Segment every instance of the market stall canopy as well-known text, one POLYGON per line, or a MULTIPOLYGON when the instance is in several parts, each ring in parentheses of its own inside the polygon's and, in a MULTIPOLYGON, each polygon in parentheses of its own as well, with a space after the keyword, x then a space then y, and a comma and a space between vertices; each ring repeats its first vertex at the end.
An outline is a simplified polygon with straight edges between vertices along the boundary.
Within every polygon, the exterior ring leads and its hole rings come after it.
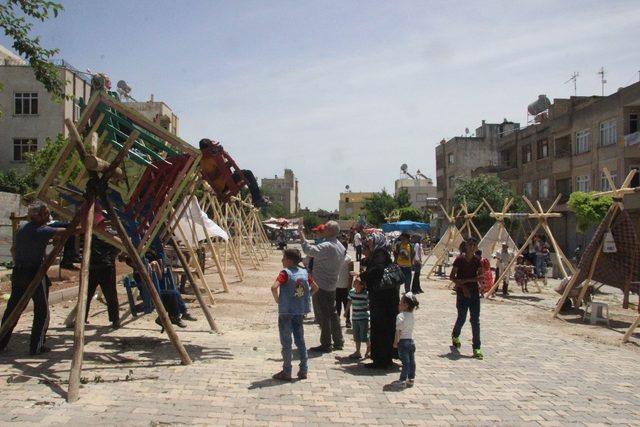
POLYGON ((428 231, 430 228, 430 224, 426 223, 411 221, 399 221, 390 223, 382 224, 382 229, 385 233, 396 231, 428 231))

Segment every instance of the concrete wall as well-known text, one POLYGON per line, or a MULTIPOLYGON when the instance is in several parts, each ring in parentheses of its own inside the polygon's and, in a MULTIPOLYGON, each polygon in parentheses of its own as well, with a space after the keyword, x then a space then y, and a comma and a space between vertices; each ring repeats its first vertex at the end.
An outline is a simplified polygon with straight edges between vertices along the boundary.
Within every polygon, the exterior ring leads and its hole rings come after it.
POLYGON ((74 99, 59 101, 53 101, 50 94, 46 91, 43 85, 36 80, 31 68, 27 66, 0 65, 0 80, 4 85, 4 90, 0 92, 0 108, 3 114, 0 120, 0 170, 16 169, 23 172, 26 163, 14 160, 14 138, 36 138, 38 149, 44 147, 47 138, 55 139, 58 134, 68 135, 64 126, 64 120, 68 118, 77 119, 74 115, 74 105, 79 97, 88 98, 90 90, 89 85, 71 71, 64 69, 59 70, 67 83, 65 87, 65 94, 76 97, 74 99), (34 115, 15 115, 14 96, 18 92, 29 92, 38 94, 38 113, 34 115))
POLYGON ((19 216, 26 214, 26 208, 21 203, 21 196, 17 194, 2 192, 0 192, 0 261, 11 261, 11 255, 10 250, 12 243, 12 230, 10 217, 12 212, 19 216))

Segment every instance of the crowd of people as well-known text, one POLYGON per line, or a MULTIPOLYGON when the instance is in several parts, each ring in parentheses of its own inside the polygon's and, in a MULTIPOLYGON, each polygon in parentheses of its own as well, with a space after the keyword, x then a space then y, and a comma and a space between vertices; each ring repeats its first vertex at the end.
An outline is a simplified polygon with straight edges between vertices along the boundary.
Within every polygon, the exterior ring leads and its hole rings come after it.
POLYGON ((306 256, 304 260, 298 249, 287 249, 283 251, 282 263, 283 267, 272 287, 273 296, 278 305, 279 317, 278 321, 283 359, 283 369, 272 377, 279 380, 292 380, 292 342, 296 344, 300 359, 297 377, 303 379, 307 377, 308 363, 308 352, 327 353, 344 349, 345 343, 339 313, 343 313, 346 327, 352 330, 355 351, 347 357, 353 360, 372 359, 365 366, 372 369, 388 369, 394 367, 393 358, 400 358, 403 370, 397 383, 403 387, 412 387, 415 377, 414 311, 419 305, 414 290, 422 292, 419 281, 419 271, 412 271, 414 263, 422 260, 422 250, 419 241, 410 242, 410 235, 402 234, 396 245, 390 247, 385 237, 380 234, 372 234, 365 238, 359 231, 354 234, 352 242, 356 251, 357 272, 354 262, 346 252, 347 241, 339 241, 339 227, 336 221, 330 221, 325 224, 322 238, 313 243, 307 240, 301 228, 302 250, 306 256), (312 311, 320 329, 320 345, 307 348, 304 338, 303 318, 312 311), (395 263, 402 272, 402 278, 396 282, 389 282, 387 271, 395 263), (404 285, 404 294, 399 293, 404 285))

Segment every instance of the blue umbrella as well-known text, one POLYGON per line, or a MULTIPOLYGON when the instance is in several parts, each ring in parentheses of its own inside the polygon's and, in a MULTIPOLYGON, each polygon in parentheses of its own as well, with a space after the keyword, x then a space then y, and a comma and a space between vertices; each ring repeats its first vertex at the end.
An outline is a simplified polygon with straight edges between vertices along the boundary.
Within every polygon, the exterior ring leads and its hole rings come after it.
POLYGON ((406 221, 401 221, 383 224, 381 226, 382 230, 386 233, 396 231, 428 231, 430 228, 430 224, 426 223, 404 220, 406 221))

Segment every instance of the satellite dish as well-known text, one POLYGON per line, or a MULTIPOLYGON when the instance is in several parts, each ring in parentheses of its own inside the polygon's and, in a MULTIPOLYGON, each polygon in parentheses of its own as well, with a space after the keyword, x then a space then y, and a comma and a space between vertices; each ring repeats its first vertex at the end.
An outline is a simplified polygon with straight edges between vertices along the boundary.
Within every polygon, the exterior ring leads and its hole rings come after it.
POLYGON ((468 127, 466 128, 465 129, 465 133, 467 136, 470 132, 468 127))
POLYGON ((406 172, 408 168, 408 166, 405 162, 404 164, 402 164, 400 168, 402 172, 406 172))
POLYGON ((345 188, 347 191, 351 188, 350 187, 349 185, 346 185, 345 188))
POLYGON ((123 93, 128 94, 131 92, 131 87, 123 80, 119 80, 117 83, 117 88, 121 90, 123 93))

